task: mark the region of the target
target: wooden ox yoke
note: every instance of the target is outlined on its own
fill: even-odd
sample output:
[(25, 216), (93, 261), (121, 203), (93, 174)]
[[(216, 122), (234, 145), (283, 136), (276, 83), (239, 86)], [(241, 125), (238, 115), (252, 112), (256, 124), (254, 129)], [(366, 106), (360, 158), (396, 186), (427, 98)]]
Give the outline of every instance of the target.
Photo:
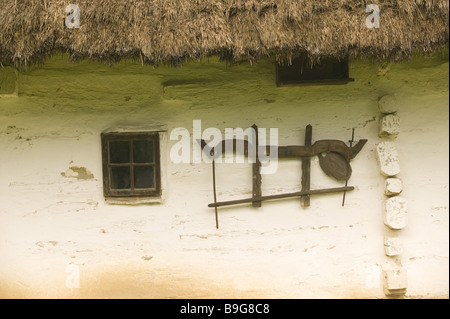
[[(263, 201), (296, 197), (300, 197), (302, 207), (310, 207), (310, 195), (343, 192), (343, 197), (342, 206), (344, 206), (346, 192), (355, 189), (347, 184), (352, 172), (350, 164), (350, 160), (356, 157), (366, 143), (368, 139), (361, 139), (353, 147), (354, 137), (354, 128), (352, 132), (352, 139), (349, 141), (350, 147), (345, 142), (338, 140), (320, 140), (312, 143), (312, 125), (306, 126), (305, 145), (301, 146), (285, 146), (259, 145), (258, 136), (258, 129), (256, 125), (252, 125), (255, 135), (252, 141), (224, 140), (212, 147), (208, 146), (204, 140), (199, 140), (203, 152), (212, 157), (214, 203), (210, 203), (207, 207), (214, 207), (216, 216), (216, 226), (218, 229), (218, 217), (217, 208), (219, 207), (251, 203), (253, 207), (261, 207)], [(252, 166), (252, 198), (218, 202), (216, 192), (215, 159), (221, 156), (227, 145), (233, 144), (233, 152), (241, 151), (246, 157), (254, 156), (254, 160)], [(302, 162), (302, 168), (301, 191), (297, 192), (263, 196), (261, 190), (261, 185), (262, 179), (260, 171), (262, 165), (257, 154), (265, 154), (268, 159), (275, 153), (270, 151), (277, 147), (278, 153), (278, 158), (300, 159)], [(310, 189), (311, 166), (310, 158), (313, 156), (318, 156), (321, 169), (329, 176), (341, 181), (345, 181), (345, 186), (336, 188), (318, 189), (314, 190)], [(237, 148), (238, 143), (243, 146), (241, 150)], [(256, 148), (252, 143), (256, 143)]]

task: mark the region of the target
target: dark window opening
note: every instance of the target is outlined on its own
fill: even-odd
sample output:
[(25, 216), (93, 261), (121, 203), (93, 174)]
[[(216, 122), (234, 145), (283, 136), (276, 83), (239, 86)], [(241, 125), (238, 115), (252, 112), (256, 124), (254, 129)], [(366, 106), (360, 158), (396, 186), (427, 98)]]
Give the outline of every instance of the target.
[(105, 133), (101, 134), (103, 166), (103, 185), (105, 197), (144, 197), (157, 196), (161, 195), (159, 134), (156, 132), (149, 133)]
[(291, 65), (276, 65), (276, 76), (277, 86), (300, 86), (317, 85), (346, 84), (355, 80), (349, 77), (349, 71), (348, 58), (340, 60), (331, 57), (323, 58), (319, 62), (312, 65), (306, 56), (302, 56), (294, 59)]

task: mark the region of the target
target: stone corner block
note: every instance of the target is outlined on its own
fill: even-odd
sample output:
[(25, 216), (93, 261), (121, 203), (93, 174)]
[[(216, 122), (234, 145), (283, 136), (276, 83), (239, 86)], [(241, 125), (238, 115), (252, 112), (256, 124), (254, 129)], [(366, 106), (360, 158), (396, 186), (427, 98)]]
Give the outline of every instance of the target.
[(400, 295), (404, 295), (406, 292), (408, 284), (407, 273), (406, 269), (402, 268), (396, 268), (383, 271), (384, 275), (384, 293), (391, 296)]
[(384, 224), (390, 228), (394, 230), (399, 230), (405, 228), (407, 224), (407, 203), (405, 199), (399, 196), (395, 196), (387, 199), (385, 205), (384, 220)]
[(393, 137), (397, 136), (400, 132), (400, 117), (396, 114), (389, 114), (384, 116), (380, 119), (379, 126), (379, 137), (389, 137), (387, 136)]
[(398, 111), (398, 107), (397, 100), (395, 96), (396, 95), (384, 95), (386, 96), (381, 97), (378, 102), (378, 106), (381, 113), (386, 114), (390, 114), (394, 113)]
[(392, 257), (401, 255), (403, 251), (402, 247), (402, 243), (400, 239), (401, 238), (393, 237), (389, 237), (384, 239), (384, 248), (386, 256)]
[(394, 142), (389, 141), (385, 141), (378, 144), (376, 148), (376, 154), (381, 174), (388, 177), (396, 175), (400, 173), (400, 167), (398, 157), (398, 152)]
[(384, 192), (386, 196), (391, 196), (400, 194), (403, 190), (403, 183), (401, 179), (399, 178), (394, 178), (390, 177), (392, 178), (386, 178), (385, 183), (385, 190)]

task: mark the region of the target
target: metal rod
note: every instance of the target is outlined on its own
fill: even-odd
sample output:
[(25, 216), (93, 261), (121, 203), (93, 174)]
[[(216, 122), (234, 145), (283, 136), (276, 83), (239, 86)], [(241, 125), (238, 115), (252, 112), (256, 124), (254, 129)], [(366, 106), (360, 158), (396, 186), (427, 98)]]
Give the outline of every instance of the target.
[(218, 213), (216, 191), (216, 187), (215, 170), (215, 162), (213, 159), (212, 163), (213, 177), (213, 189), (215, 209), (215, 213), (216, 229), (220, 228), (219, 227), (218, 220)]
[(302, 196), (307, 195), (319, 194), (340, 192), (344, 192), (354, 190), (354, 186), (349, 186), (345, 187), (333, 188), (324, 189), (303, 191), (290, 193), (271, 195), (250, 198), (237, 200), (228, 201), (220, 202), (215, 202), (208, 205), (208, 207), (215, 207), (215, 208), (224, 206), (228, 206), (246, 203), (251, 203), (255, 201), (262, 201), (279, 199), (286, 198)]
[[(350, 149), (351, 148), (354, 141), (354, 136), (355, 130), (353, 127), (352, 132), (352, 137), (350, 141), (349, 140), (350, 145)], [(346, 194), (346, 191), (345, 190), (343, 194), (342, 207), (345, 205)], [(348, 183), (348, 178), (345, 183), (345, 187), (347, 187)]]

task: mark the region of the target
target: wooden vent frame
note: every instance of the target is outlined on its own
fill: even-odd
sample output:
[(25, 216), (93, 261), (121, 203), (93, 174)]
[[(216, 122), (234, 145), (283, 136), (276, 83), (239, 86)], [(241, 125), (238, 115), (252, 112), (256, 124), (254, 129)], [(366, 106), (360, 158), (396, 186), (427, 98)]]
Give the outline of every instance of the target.
[(324, 85), (340, 85), (355, 81), (354, 79), (349, 77), (349, 68), (348, 57), (340, 60), (332, 57), (321, 58), (321, 61), (315, 64), (311, 65), (307, 56), (303, 55), (292, 60), (292, 64), (288, 65), (284, 65), (276, 64), (276, 83), (278, 87), (301, 86)]

